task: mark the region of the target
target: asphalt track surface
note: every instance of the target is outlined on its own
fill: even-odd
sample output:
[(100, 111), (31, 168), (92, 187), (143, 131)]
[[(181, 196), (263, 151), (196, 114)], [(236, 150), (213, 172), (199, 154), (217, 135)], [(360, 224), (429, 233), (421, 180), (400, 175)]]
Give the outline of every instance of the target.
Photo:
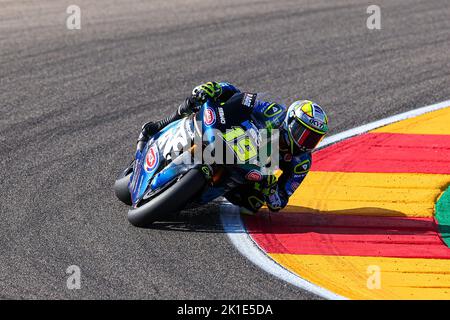
[[(228, 80), (244, 90), (272, 92), (287, 102), (297, 98), (310, 98), (323, 105), (331, 119), (331, 134), (391, 115), (450, 98), (450, 6), (447, 0), (413, 0), (377, 1), (382, 10), (382, 30), (370, 31), (366, 27), (368, 1), (188, 1), (72, 1), (82, 9), (82, 30), (68, 31), (65, 26), (67, 2), (63, 1), (32, 1), (2, 0), (0, 4), (0, 229), (0, 298), (61, 298), (240, 299), (311, 299), (315, 297), (260, 270), (239, 254), (223, 232), (215, 205), (186, 214), (175, 221), (157, 224), (153, 229), (135, 229), (126, 220), (127, 208), (115, 199), (112, 186), (116, 173), (130, 158), (142, 122), (160, 118), (173, 110), (195, 85), (207, 80)], [(66, 268), (70, 265), (81, 266), (82, 289), (66, 290)]]

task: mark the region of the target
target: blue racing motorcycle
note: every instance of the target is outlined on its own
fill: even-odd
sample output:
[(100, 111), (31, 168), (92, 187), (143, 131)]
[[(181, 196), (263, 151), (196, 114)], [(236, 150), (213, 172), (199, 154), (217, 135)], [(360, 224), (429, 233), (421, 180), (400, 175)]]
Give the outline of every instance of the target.
[(166, 218), (168, 214), (176, 213), (184, 209), (203, 205), (246, 183), (254, 183), (263, 180), (263, 172), (261, 164), (267, 162), (268, 154), (261, 156), (261, 146), (265, 141), (246, 111), (229, 104), (218, 105), (213, 101), (208, 101), (203, 104), (198, 112), (168, 125), (150, 139), (142, 151), (137, 151), (134, 161), (118, 175), (114, 187), (116, 195), (123, 203), (131, 206), (128, 212), (128, 219), (133, 226), (144, 227), (156, 221)]

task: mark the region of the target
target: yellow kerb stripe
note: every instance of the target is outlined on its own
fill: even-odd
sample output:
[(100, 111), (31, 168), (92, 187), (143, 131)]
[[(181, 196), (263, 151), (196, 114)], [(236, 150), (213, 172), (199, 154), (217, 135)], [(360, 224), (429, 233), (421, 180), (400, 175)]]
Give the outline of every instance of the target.
[(416, 117), (402, 121), (371, 131), (372, 132), (398, 133), (409, 134), (429, 134), (450, 135), (450, 107), (429, 113)]
[(343, 214), (389, 216), (433, 217), (435, 201), (448, 185), (449, 179), (448, 175), (397, 173), (351, 173), (329, 172), (310, 172), (299, 188), (290, 199), (289, 206), (283, 211), (301, 213), (308, 213), (317, 212), (329, 214)]
[[(278, 254), (269, 254), (273, 259), (282, 265), (305, 279), (345, 297), (352, 299), (450, 299), (450, 260), (372, 257), (340, 256), (302, 255)], [(377, 275), (373, 271), (379, 269), (380, 278), (368, 278)], [(371, 269), (372, 273), (367, 273)], [(372, 281), (377, 279), (381, 281)]]

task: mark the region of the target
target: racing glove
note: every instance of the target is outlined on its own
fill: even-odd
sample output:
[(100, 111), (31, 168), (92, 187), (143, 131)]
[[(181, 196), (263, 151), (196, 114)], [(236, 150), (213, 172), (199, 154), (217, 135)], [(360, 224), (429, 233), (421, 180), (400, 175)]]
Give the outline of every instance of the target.
[(263, 190), (264, 195), (266, 204), (270, 211), (277, 212), (282, 209), (287, 205), (288, 201), (288, 196), (283, 191), (279, 189), (277, 180), (276, 176), (269, 176), (266, 182), (266, 186)]
[(222, 88), (218, 83), (213, 81), (214, 82), (208, 82), (195, 87), (192, 92), (192, 96), (198, 104), (202, 104), (208, 99), (212, 99), (214, 100), (218, 98), (222, 92)]

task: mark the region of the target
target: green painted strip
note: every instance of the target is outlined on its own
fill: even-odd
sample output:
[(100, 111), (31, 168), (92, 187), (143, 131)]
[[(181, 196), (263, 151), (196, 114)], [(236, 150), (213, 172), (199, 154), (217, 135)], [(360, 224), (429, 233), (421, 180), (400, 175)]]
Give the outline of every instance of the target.
[(450, 247), (450, 186), (441, 196), (436, 204), (435, 211), (435, 217), (438, 223), (439, 231), (443, 240), (448, 247)]

